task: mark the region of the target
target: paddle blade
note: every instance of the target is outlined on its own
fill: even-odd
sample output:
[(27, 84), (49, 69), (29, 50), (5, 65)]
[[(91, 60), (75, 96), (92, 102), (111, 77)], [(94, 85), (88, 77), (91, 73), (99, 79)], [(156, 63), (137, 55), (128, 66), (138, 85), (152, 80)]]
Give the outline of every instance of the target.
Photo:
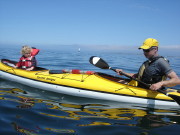
[(176, 103), (180, 105), (180, 97), (176, 95), (168, 94), (169, 98), (170, 96), (175, 102), (176, 100)]
[(89, 62), (93, 65), (102, 69), (109, 69), (109, 65), (102, 59), (96, 56), (91, 56), (89, 60)]
[(167, 96), (171, 97), (176, 103), (180, 105), (180, 96), (175, 95), (171, 94), (168, 94), (167, 92), (160, 89), (158, 90), (157, 91), (166, 95)]

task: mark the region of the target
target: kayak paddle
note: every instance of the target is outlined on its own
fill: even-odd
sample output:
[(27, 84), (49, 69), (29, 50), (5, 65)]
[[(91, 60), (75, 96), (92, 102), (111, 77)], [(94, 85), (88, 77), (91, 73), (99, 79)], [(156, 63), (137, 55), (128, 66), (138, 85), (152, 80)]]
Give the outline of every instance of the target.
[[(110, 69), (116, 72), (116, 70), (109, 66), (108, 63), (101, 58), (96, 56), (91, 56), (89, 60), (89, 62), (93, 65), (102, 69)], [(165, 95), (170, 97), (180, 105), (180, 97), (176, 95), (168, 94), (168, 93), (164, 91), (159, 89), (160, 90), (156, 90), (159, 92), (164, 94)], [(128, 75), (122, 72), (120, 74), (125, 76), (138, 82), (142, 84), (148, 88), (150, 87), (150, 85), (145, 83), (140, 80), (138, 80), (138, 79)]]

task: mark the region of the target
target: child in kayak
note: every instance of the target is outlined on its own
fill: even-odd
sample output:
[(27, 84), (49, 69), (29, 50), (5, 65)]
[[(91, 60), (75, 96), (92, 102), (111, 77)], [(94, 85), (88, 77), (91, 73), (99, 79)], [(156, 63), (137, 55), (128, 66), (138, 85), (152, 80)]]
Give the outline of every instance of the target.
[(35, 69), (37, 65), (37, 62), (35, 56), (39, 53), (39, 49), (28, 47), (30, 46), (23, 46), (21, 50), (22, 57), (21, 57), (19, 61), (16, 65), (15, 68), (19, 68), (30, 71)]

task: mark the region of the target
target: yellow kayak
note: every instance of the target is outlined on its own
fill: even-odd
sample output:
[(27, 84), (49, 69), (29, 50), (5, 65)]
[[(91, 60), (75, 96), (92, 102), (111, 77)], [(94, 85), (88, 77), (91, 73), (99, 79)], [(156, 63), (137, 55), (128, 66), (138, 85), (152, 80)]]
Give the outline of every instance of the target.
[[(6, 59), (2, 59), (0, 63), (0, 78), (12, 81), (23, 84), (29, 86), (45, 90), (75, 96), (91, 98), (104, 100), (108, 100), (120, 102), (125, 102), (139, 104), (155, 105), (174, 106), (180, 106), (171, 98), (161, 93), (138, 87), (127, 84), (122, 84), (118, 82), (120, 78), (110, 75), (102, 73), (96, 72), (95, 73), (91, 72), (79, 72), (73, 73), (65, 72), (64, 70), (60, 71), (50, 70), (38, 67), (36, 71), (28, 71), (21, 69), (17, 69), (13, 66), (17, 63)], [(177, 90), (168, 88), (166, 91), (167, 93), (175, 95), (180, 96), (180, 93), (177, 92)]]

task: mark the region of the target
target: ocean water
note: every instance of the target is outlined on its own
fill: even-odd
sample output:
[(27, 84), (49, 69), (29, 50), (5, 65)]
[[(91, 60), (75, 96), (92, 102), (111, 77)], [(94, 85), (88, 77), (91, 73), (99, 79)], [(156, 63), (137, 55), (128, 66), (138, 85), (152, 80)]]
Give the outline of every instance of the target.
[[(149, 108), (141, 105), (107, 101), (76, 97), (33, 88), (6, 80), (0, 79), (0, 135), (121, 135), (179, 135), (180, 129), (180, 109), (176, 108)], [(143, 56), (142, 52), (133, 48), (128, 49), (123, 47), (119, 48), (106, 48), (83, 46), (73, 46), (56, 46), (51, 48), (46, 46), (36, 46), (42, 51), (37, 55), (38, 65), (39, 66), (50, 69), (75, 69), (95, 71), (116, 75), (113, 71), (109, 70), (98, 69), (89, 63), (89, 58), (92, 56), (98, 56), (106, 60), (111, 67), (121, 68), (127, 72), (137, 72), (140, 65), (146, 60)], [(179, 49), (162, 49), (158, 52), (170, 60), (170, 63), (174, 71), (180, 76), (180, 59)], [(6, 46), (0, 45), (0, 59), (4, 58), (17, 61), (20, 56), (20, 50), (21, 46)], [(174, 88), (180, 89), (180, 85)], [(79, 51), (79, 47), (82, 49)]]

